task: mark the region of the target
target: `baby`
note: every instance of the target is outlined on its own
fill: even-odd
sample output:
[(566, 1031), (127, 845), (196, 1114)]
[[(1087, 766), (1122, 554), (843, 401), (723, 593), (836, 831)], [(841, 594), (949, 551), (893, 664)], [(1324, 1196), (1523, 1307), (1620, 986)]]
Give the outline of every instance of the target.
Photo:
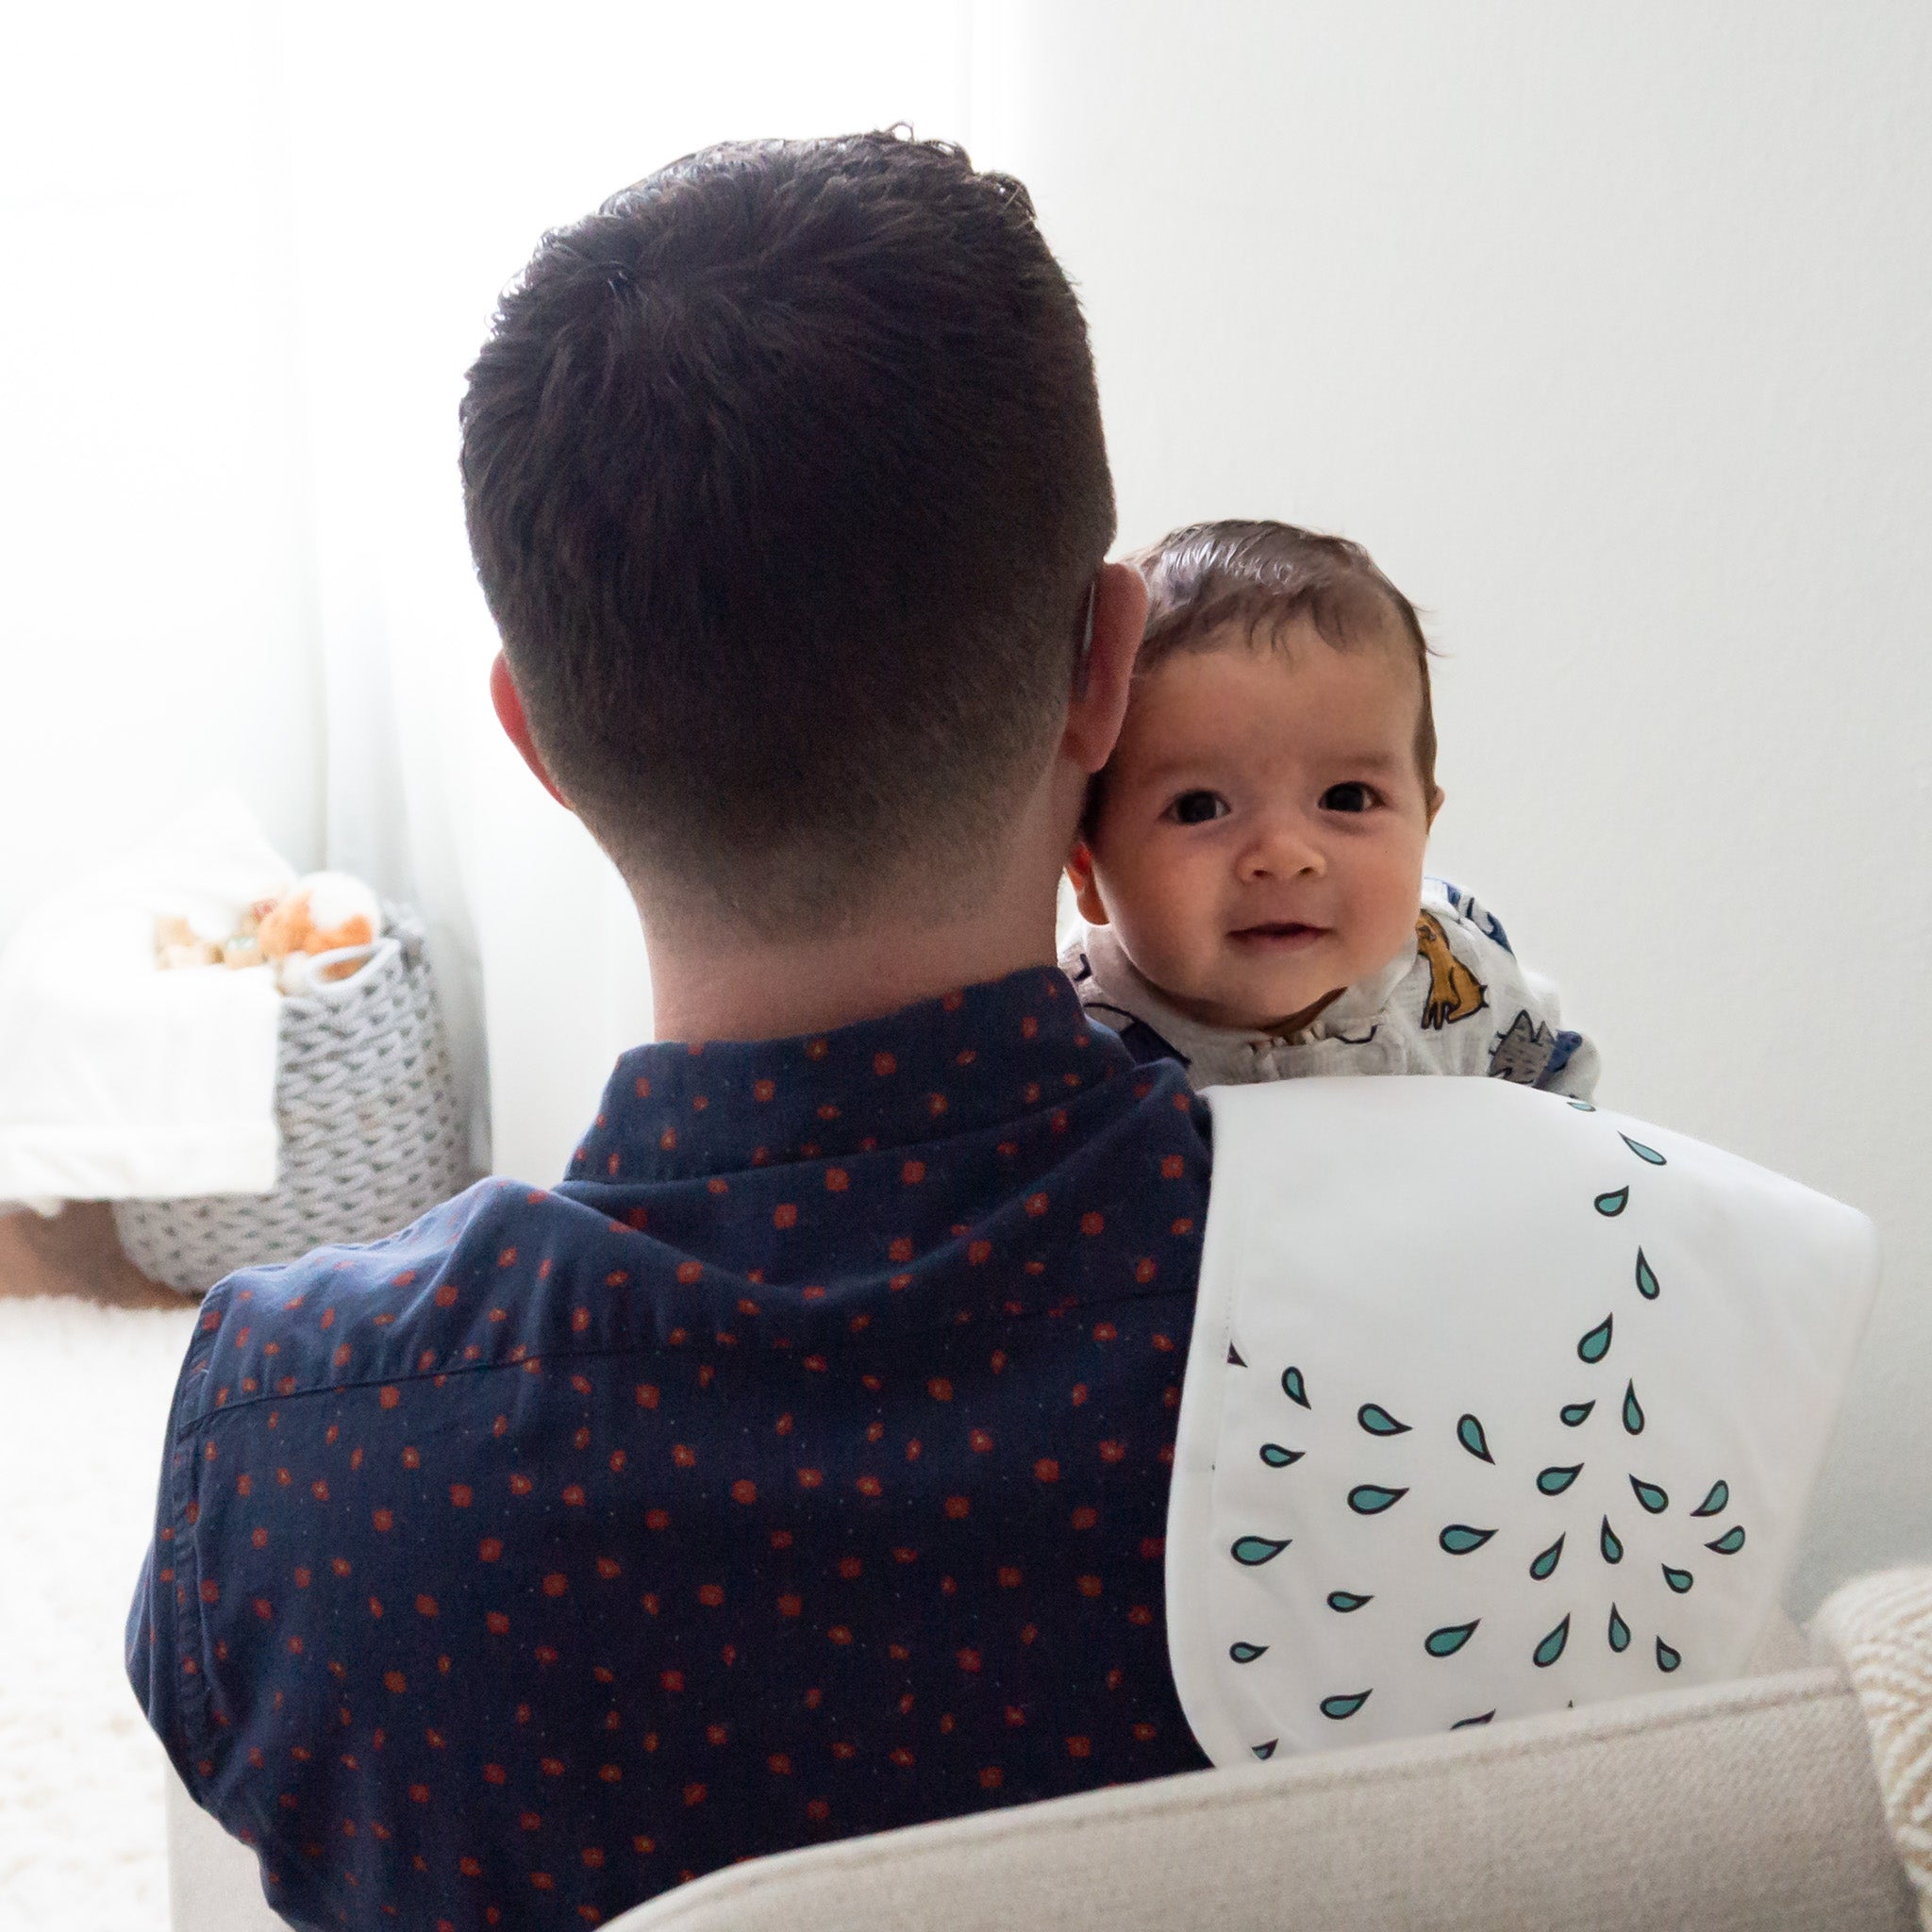
[(1135, 560), (1150, 585), (1150, 610), (1124, 725), (1113, 757), (1095, 779), (1068, 872), (1087, 930), (1060, 960), (1091, 1015), (1119, 1032), (1138, 1059), (1178, 1058), (1195, 1087), (1319, 1074), (1475, 1074), (1588, 1098), (1599, 1073), (1595, 1047), (1560, 1024), (1556, 990), (1520, 966), (1500, 924), (1457, 888), (1423, 876), (1426, 839), (1444, 794), (1437, 788), (1426, 643), (1412, 607), (1356, 543), (1270, 522), (1224, 522), (1179, 529)]

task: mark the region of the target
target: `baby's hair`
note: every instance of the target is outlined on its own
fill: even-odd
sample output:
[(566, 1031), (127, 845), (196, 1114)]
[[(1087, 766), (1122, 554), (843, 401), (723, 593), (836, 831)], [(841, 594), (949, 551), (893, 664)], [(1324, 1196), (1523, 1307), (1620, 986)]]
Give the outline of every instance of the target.
[(1226, 520), (1180, 527), (1129, 559), (1148, 584), (1148, 620), (1136, 664), (1136, 677), (1147, 675), (1174, 656), (1216, 646), (1230, 625), (1242, 627), (1250, 641), (1275, 641), (1297, 621), (1306, 620), (1331, 647), (1344, 651), (1387, 636), (1391, 617), (1411, 651), (1421, 682), (1422, 698), (1415, 749), (1425, 793), (1434, 792), (1437, 742), (1432, 712), (1428, 659), (1432, 654), (1414, 608), (1358, 543), (1273, 521)]

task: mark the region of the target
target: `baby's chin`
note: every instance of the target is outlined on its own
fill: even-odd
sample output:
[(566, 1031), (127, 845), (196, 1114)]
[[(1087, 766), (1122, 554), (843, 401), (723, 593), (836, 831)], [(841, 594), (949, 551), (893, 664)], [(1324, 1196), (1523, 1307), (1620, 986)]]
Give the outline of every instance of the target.
[(1201, 1023), (1225, 1030), (1281, 1035), (1296, 1031), (1309, 1024), (1346, 989), (1323, 982), (1274, 982), (1261, 986), (1232, 984), (1223, 981), (1188, 988), (1156, 987), (1182, 1012)]

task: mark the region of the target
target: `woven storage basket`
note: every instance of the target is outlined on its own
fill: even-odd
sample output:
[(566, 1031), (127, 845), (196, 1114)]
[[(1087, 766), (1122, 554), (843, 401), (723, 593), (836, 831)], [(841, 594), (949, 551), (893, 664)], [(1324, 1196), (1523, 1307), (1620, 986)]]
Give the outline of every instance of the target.
[(280, 1017), (275, 1102), (281, 1145), (278, 1185), (266, 1194), (115, 1202), (112, 1212), (123, 1247), (144, 1274), (196, 1295), (240, 1267), (295, 1259), (322, 1244), (367, 1242), (399, 1230), (474, 1179), (450, 1055), (421, 930), (405, 915), (390, 914), (390, 932), (371, 949), (362, 970), (317, 993), (286, 997)]

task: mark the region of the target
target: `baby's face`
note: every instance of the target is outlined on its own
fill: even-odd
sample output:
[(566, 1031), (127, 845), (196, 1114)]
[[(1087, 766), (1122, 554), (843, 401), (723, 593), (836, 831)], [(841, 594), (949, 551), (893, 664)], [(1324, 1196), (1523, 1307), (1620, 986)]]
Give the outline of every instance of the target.
[(1070, 869), (1089, 923), (1109, 923), (1137, 970), (1183, 1011), (1210, 1024), (1287, 1033), (1307, 1023), (1332, 996), (1412, 949), (1427, 831), (1441, 794), (1426, 795), (1414, 751), (1422, 694), (1419, 674), (1399, 634), (1338, 652), (1307, 624), (1295, 625), (1276, 647), (1235, 632), (1200, 652), (1178, 654), (1137, 684), (1093, 829), (1091, 874), (1077, 862)]

